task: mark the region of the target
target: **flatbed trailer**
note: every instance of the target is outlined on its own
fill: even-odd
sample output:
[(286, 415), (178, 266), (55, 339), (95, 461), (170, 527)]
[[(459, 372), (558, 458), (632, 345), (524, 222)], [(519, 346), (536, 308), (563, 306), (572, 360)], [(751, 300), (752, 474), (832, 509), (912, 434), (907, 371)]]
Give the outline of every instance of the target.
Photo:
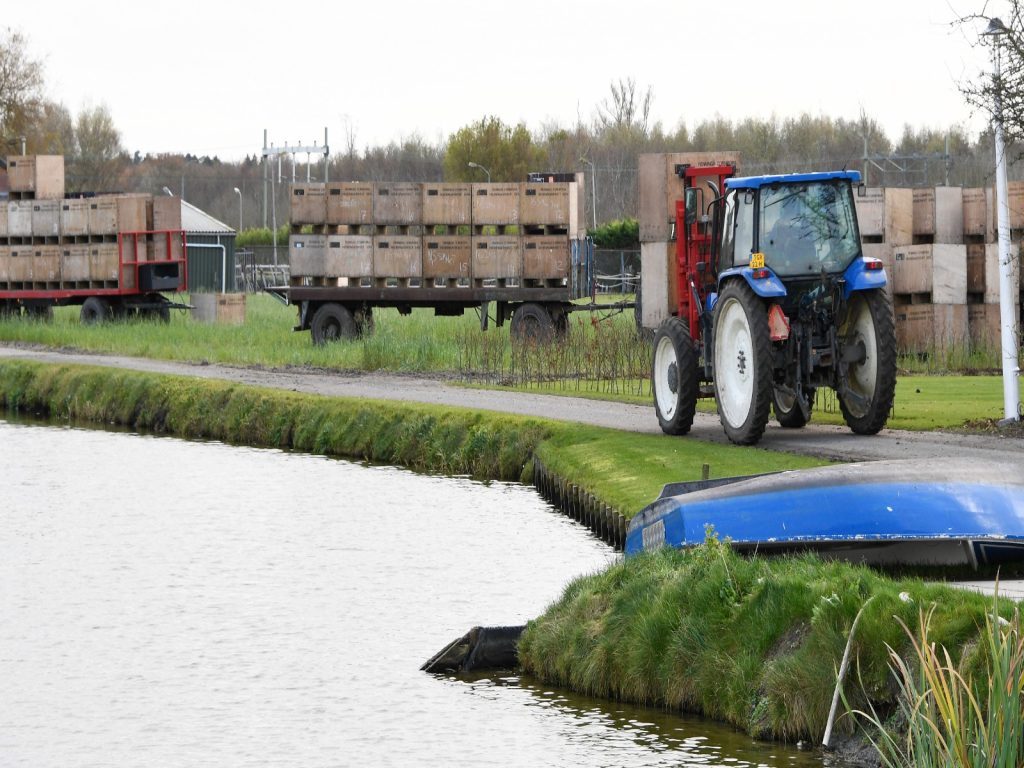
[[(117, 255), (116, 262), (109, 252), (114, 242), (53, 243), (28, 241), (12, 243), (0, 249), (0, 316), (22, 315), (48, 320), (56, 306), (81, 306), (80, 321), (88, 324), (135, 315), (154, 317), (168, 322), (170, 309), (188, 309), (188, 304), (167, 299), (165, 293), (180, 293), (187, 290), (187, 265), (183, 230), (147, 230), (118, 233), (116, 241)], [(86, 253), (86, 259), (92, 268), (81, 266), (81, 250), (100, 252), (101, 248), (108, 249), (105, 264), (97, 265), (98, 256)]]

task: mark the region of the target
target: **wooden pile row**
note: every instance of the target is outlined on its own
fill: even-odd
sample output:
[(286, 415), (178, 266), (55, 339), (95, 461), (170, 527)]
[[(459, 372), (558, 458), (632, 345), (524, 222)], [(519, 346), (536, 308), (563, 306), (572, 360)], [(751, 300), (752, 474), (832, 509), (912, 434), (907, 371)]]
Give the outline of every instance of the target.
[[(384, 234), (383, 227), (426, 227), (473, 228), (467, 233), (482, 234), (481, 227), (520, 227), (523, 234), (559, 234), (574, 238), (580, 236), (581, 185), (576, 182), (546, 183), (485, 183), (337, 182), (296, 184), (291, 185), (291, 224), (294, 232), (305, 227), (317, 227), (316, 234)], [(357, 232), (332, 229), (338, 227), (366, 227)], [(455, 229), (447, 234), (462, 233)]]
[(0, 245), (63, 244), (78, 244), (116, 240), (120, 232), (138, 232), (156, 229), (165, 230), (181, 228), (181, 204), (179, 198), (132, 194), (122, 194), (58, 200), (13, 200), (0, 207)]
[(571, 256), (571, 239), (566, 235), (487, 236), (449, 235), (331, 235), (305, 234), (291, 236), (289, 251), (292, 282), (297, 285), (372, 285), (378, 287), (482, 287), (488, 285), (550, 287), (562, 285), (569, 275)]
[[(999, 268), (993, 191), (981, 188), (938, 187), (921, 189), (891, 188), (867, 188), (855, 197), (864, 253), (884, 261), (895, 308), (898, 342), (902, 350), (922, 352), (974, 345), (998, 347), (1000, 338)], [(1024, 288), (1019, 270), (1018, 243), (1024, 233), (1024, 183), (1013, 182), (1010, 197), (1014, 294)]]

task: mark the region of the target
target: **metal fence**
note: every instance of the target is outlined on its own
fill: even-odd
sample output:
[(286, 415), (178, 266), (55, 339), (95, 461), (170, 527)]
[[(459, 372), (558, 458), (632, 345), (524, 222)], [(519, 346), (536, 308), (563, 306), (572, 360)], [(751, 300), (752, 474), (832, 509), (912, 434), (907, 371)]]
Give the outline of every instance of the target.
[(235, 255), (235, 274), (236, 290), (251, 293), (258, 293), (269, 287), (276, 287), (288, 285), (290, 275), (287, 260), (287, 248), (278, 247), (278, 260), (275, 262), (272, 246), (256, 246), (256, 247), (238, 250)]
[(611, 293), (626, 294), (635, 293), (636, 288), (639, 284), (640, 266), (640, 252), (635, 250), (596, 249), (595, 254), (595, 280), (598, 293)]

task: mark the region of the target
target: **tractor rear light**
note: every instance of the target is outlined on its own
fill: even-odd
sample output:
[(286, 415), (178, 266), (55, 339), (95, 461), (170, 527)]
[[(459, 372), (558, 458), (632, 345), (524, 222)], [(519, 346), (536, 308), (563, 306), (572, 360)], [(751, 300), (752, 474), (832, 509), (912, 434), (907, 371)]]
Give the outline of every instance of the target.
[(865, 259), (864, 269), (868, 271), (881, 271), (884, 265), (882, 261), (875, 259)]
[(751, 272), (752, 279), (765, 279), (769, 277), (770, 273), (768, 269), (764, 268), (759, 268), (761, 269), (756, 269)]
[(770, 308), (768, 314), (768, 323), (771, 341), (784, 341), (788, 339), (790, 334), (790, 323), (784, 312), (779, 304), (773, 304)]

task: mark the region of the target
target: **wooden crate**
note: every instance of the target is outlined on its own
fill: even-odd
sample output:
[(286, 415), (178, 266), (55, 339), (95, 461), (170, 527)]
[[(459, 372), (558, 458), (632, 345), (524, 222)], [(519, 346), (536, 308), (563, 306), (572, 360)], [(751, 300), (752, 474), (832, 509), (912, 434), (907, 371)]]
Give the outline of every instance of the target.
[(159, 196), (152, 199), (152, 224), (149, 228), (156, 231), (177, 230), (182, 229), (182, 205), (181, 198), (172, 196)]
[(472, 218), (474, 226), (487, 225), (515, 225), (520, 223), (520, 185), (516, 183), (481, 183), (472, 185)]
[(22, 156), (7, 156), (7, 165), (9, 185), (12, 192), (32, 193), (36, 200), (61, 200), (65, 193), (64, 159), (62, 155), (24, 155)]
[(185, 254), (180, 234), (169, 236), (162, 234), (155, 234), (147, 239), (147, 249), (146, 260), (151, 261), (181, 260)]
[[(999, 303), (1000, 297), (999, 272), (1000, 274), (998, 243), (979, 244), (967, 244), (967, 292), (981, 297), (984, 303)], [(1021, 273), (1019, 255), (1020, 243), (1010, 243), (1011, 267), (1011, 285), (1015, 294), (1021, 284)]]
[(192, 293), (189, 298), (193, 308), (191, 312), (192, 319), (197, 322), (236, 325), (242, 325), (245, 321), (246, 298), (244, 293)]
[(133, 232), (146, 231), (148, 210), (152, 203), (152, 197), (147, 195), (126, 194), (116, 196), (116, 232)]
[(61, 278), (61, 250), (59, 246), (51, 245), (47, 246), (37, 246), (34, 251), (32, 269), (32, 281), (37, 282), (59, 282)]
[(7, 220), (8, 236), (13, 237), (19, 237), (28, 238), (32, 236), (32, 210), (34, 201), (28, 200), (21, 201), (11, 201), (7, 203)]
[(577, 207), (579, 199), (576, 182), (536, 183), (525, 183), (521, 184), (520, 199), (520, 222), (524, 225), (541, 225), (565, 228), (570, 237), (574, 237), (578, 234), (580, 213)]
[(883, 242), (895, 246), (908, 245), (913, 242), (913, 193), (911, 189), (895, 188), (865, 187), (854, 190), (854, 199), (861, 237), (870, 241)]
[(61, 248), (61, 280), (66, 283), (86, 281), (90, 279), (89, 245), (66, 245)]
[[(677, 165), (701, 166), (705, 167), (732, 163), (739, 166), (740, 153), (735, 151), (643, 154), (638, 158), (638, 195), (640, 242), (664, 243), (670, 240), (675, 218), (675, 202), (683, 198), (683, 183), (674, 170)], [(698, 179), (698, 187), (702, 192), (704, 207), (712, 200), (711, 191), (707, 184)]]
[(333, 182), (326, 185), (326, 224), (331, 225), (368, 225), (373, 223), (373, 184), (369, 182)]
[(418, 236), (400, 235), (382, 235), (373, 238), (373, 272), (375, 278), (409, 278), (422, 276), (422, 238)]
[(117, 281), (119, 277), (119, 251), (117, 243), (97, 243), (89, 246), (89, 280), (94, 281)]
[(423, 187), (422, 183), (404, 182), (379, 182), (374, 185), (373, 206), (373, 224), (380, 226), (404, 226), (420, 224), (423, 216)]
[(0, 245), (0, 284), (7, 283), (10, 279), (10, 270), (11, 248), (5, 245)]
[(472, 240), (472, 275), (474, 279), (500, 279), (519, 278), (522, 274), (522, 240), (516, 236), (474, 236)]
[(300, 277), (308, 276), (315, 277), (324, 276), (324, 263), (326, 256), (327, 238), (322, 235), (291, 235), (289, 239), (289, 252), (290, 272), (291, 276)]
[(468, 236), (445, 236), (424, 236), (423, 241), (423, 277), (429, 279), (449, 279), (470, 278), (472, 263), (472, 238)]
[(8, 235), (8, 207), (6, 203), (0, 203), (0, 238), (6, 238)]
[(894, 251), (894, 274), (893, 289), (896, 294), (907, 294), (930, 293), (935, 304), (966, 304), (967, 284), (967, 269), (966, 246), (949, 244), (928, 244), (896, 247)]
[(34, 247), (26, 245), (24, 246), (10, 246), (9, 272), (9, 278), (11, 282), (31, 282), (33, 278), (32, 273), (34, 254)]
[(992, 349), (998, 349), (1001, 345), (1001, 309), (999, 303), (983, 303), (979, 304), (969, 304), (967, 308), (969, 335), (972, 345)]
[(326, 188), (324, 183), (296, 183), (290, 185), (290, 222), (292, 226), (315, 225), (322, 225), (326, 223)]
[(472, 221), (472, 186), (467, 183), (436, 183), (423, 185), (423, 223), (427, 225), (445, 225), (449, 226), (470, 225)]
[(676, 282), (673, 271), (676, 244), (672, 242), (641, 242), (641, 323), (644, 328), (655, 329), (672, 314), (677, 302), (676, 289)]
[(327, 246), (324, 263), (323, 277), (371, 277), (373, 273), (373, 240), (372, 236), (348, 235), (337, 235), (327, 237)]
[[(1020, 229), (1024, 228), (1024, 181), (1016, 181), (1008, 181), (1008, 191), (1009, 225), (1010, 229)], [(998, 222), (997, 217), (993, 226), (997, 231)]]
[(547, 280), (568, 278), (570, 262), (570, 241), (568, 236), (525, 236), (523, 240), (523, 278)]
[(89, 236), (106, 236), (115, 235), (118, 230), (118, 208), (116, 195), (104, 195), (88, 199), (88, 218)]
[(863, 257), (871, 258), (880, 260), (883, 264), (887, 279), (886, 291), (892, 297), (895, 277), (893, 246), (886, 243), (865, 243), (861, 245)]
[(34, 200), (32, 204), (32, 236), (42, 238), (56, 238), (60, 236), (61, 212), (61, 203), (57, 200)]
[(966, 304), (906, 304), (897, 296), (895, 310), (897, 345), (900, 350), (912, 352), (947, 351), (967, 344), (969, 335)]
[(931, 238), (932, 242), (958, 244), (963, 242), (964, 237), (963, 214), (964, 209), (963, 188), (939, 186), (932, 188), (913, 189), (913, 235), (920, 237)]
[(69, 199), (61, 201), (60, 218), (61, 235), (70, 237), (85, 236), (89, 234), (89, 202), (84, 199)]
[(994, 237), (994, 232), (992, 224), (993, 193), (991, 189), (983, 188), (968, 188), (963, 190), (962, 196), (963, 202), (962, 214), (963, 220), (963, 232), (965, 236), (983, 238), (987, 242), (991, 242)]

